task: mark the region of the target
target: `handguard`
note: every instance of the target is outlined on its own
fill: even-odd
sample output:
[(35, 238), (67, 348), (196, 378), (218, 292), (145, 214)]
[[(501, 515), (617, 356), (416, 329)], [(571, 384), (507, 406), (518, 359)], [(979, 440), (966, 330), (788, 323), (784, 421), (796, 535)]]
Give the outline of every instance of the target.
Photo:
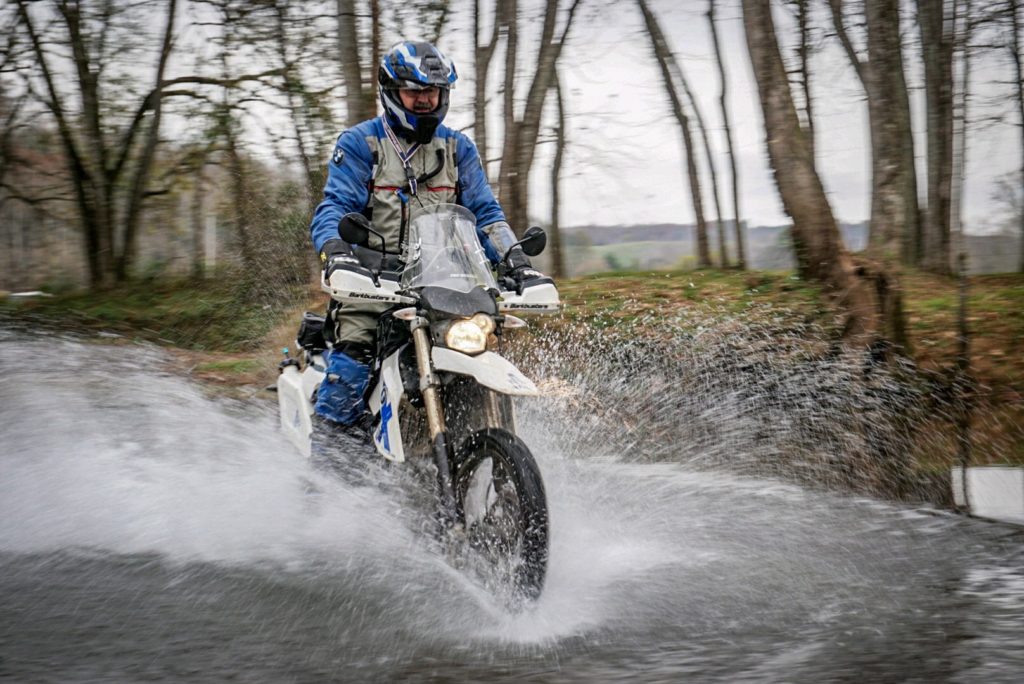
[(376, 276), (370, 271), (360, 265), (336, 265), (329, 276), (322, 275), (321, 289), (339, 302), (372, 302), (406, 304), (413, 304), (416, 300), (398, 293), (399, 283), (399, 274), (385, 271)]
[(550, 280), (545, 278), (542, 282), (524, 287), (521, 295), (513, 291), (503, 291), (499, 299), (499, 311), (529, 311), (541, 313), (550, 313), (557, 312), (561, 305), (558, 292), (555, 286)]

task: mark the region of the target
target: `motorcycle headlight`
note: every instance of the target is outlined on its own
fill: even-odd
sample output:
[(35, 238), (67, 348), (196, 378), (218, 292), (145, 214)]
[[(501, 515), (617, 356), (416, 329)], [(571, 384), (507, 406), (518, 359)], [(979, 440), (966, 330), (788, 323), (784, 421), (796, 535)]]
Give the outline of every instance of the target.
[(454, 350), (469, 354), (477, 354), (483, 352), (486, 348), (488, 334), (494, 330), (494, 323), (490, 316), (478, 315), (471, 319), (454, 321), (449, 326), (445, 334), (445, 345)]

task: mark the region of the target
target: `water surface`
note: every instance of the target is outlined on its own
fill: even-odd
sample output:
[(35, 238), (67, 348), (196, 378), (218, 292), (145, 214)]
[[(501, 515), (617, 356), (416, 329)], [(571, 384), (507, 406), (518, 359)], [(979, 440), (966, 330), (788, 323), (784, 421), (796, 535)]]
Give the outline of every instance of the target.
[(966, 520), (931, 511), (666, 463), (642, 463), (633, 458), (571, 453), (548, 436), (561, 430), (537, 412), (524, 412), (521, 432), (538, 457), (551, 505), (552, 544), (548, 583), (536, 608), (514, 615), (446, 561), (420, 529), (425, 521), (401, 474), (378, 473), (358, 486), (310, 469), (275, 430), (274, 415), (264, 403), (215, 401), (194, 384), (164, 372), (163, 356), (153, 348), (90, 346), (71, 340), (41, 340), (0, 331), (0, 676), (15, 681), (465, 681), (884, 681), (1017, 682), (1024, 673), (1024, 537), (1017, 528)]

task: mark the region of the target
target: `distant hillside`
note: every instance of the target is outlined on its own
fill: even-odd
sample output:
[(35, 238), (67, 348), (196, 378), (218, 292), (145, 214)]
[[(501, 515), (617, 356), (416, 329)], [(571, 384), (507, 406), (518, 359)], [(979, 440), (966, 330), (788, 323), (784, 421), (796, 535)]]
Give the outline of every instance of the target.
[[(674, 268), (691, 268), (695, 266), (694, 224), (657, 224), (600, 226), (591, 225), (563, 228), (568, 274), (573, 277), (607, 271), (660, 270)], [(745, 236), (748, 267), (761, 270), (782, 270), (794, 268), (794, 262), (788, 236), (788, 226), (756, 226), (747, 229)], [(1015, 272), (1018, 267), (1020, 254), (1019, 237), (1000, 235), (968, 235), (969, 272), (977, 274)], [(853, 224), (845, 223), (840, 226), (844, 242), (850, 251), (859, 252), (867, 246), (867, 222)], [(736, 254), (732, 221), (726, 223), (727, 249), (733, 261)], [(709, 240), (713, 259), (717, 262), (718, 244), (717, 231), (711, 226)]]

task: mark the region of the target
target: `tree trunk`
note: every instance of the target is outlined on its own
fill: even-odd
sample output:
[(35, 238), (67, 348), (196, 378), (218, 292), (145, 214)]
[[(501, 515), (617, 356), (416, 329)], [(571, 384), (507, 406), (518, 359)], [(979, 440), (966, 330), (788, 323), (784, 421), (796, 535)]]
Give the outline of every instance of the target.
[(654, 53), (662, 75), (662, 80), (671, 105), (672, 110), (682, 133), (691, 197), (695, 214), (696, 226), (696, 247), (698, 268), (707, 268), (711, 266), (706, 223), (703, 208), (702, 194), (692, 138), (689, 119), (673, 83), (671, 65), (674, 61), (658, 22), (644, 0), (638, 0), (638, 5), (643, 15)]
[(566, 120), (563, 95), (560, 80), (556, 72), (554, 87), (556, 95), (558, 118), (556, 132), (556, 149), (552, 165), (551, 180), (551, 212), (550, 229), (548, 240), (551, 253), (551, 275), (559, 279), (566, 277), (561, 239), (559, 218), (560, 202), (560, 176), (566, 142)]
[(152, 121), (147, 131), (137, 163), (134, 176), (131, 180), (131, 189), (128, 199), (128, 205), (122, 228), (122, 251), (116, 255), (116, 277), (119, 282), (127, 281), (135, 260), (138, 226), (150, 173), (154, 162), (163, 110), (163, 78), (171, 52), (177, 1), (168, 0), (166, 26), (153, 89), (151, 93), (149, 105), (152, 111)]
[(205, 180), (204, 173), (205, 159), (201, 159), (195, 172), (194, 176), (190, 206), (190, 222), (192, 243), (191, 248), (191, 275), (194, 280), (202, 280), (205, 276), (205, 235), (204, 212)]
[(864, 6), (867, 37), (867, 58), (863, 61), (858, 55), (846, 31), (841, 0), (830, 0), (833, 22), (837, 34), (864, 88), (867, 97), (872, 158), (872, 186), (870, 227), (867, 253), (879, 283), (880, 304), (889, 320), (885, 321), (888, 337), (894, 343), (909, 351), (902, 314), (902, 293), (898, 265), (901, 260), (909, 262), (919, 225), (916, 178), (909, 101), (904, 75), (899, 25), (899, 0), (866, 0)]
[(501, 0), (495, 0), (493, 24), (489, 42), (485, 45), (479, 44), (481, 10), (480, 9), (480, 0), (474, 0), (473, 9), (474, 33), (474, 68), (475, 72), (474, 93), (474, 137), (486, 174), (489, 160), (487, 115), (488, 73), (498, 40), (503, 9)]
[(953, 45), (953, 0), (917, 0), (918, 20), (923, 48), (927, 131), (927, 170), (928, 204), (922, 232), (920, 262), (921, 267), (934, 273), (951, 274), (950, 227), (950, 200), (952, 169)]
[(682, 86), (693, 111), (702, 140), (710, 176), (712, 194), (715, 206), (716, 215), (715, 219), (719, 251), (719, 263), (723, 269), (728, 268), (730, 264), (723, 219), (718, 180), (717, 169), (704, 120), (699, 105), (679, 64), (670, 53), (671, 59), (670, 64), (674, 66), (674, 71)]
[(813, 101), (811, 90), (810, 61), (809, 11), (808, 0), (796, 0), (799, 36), (798, 56), (799, 62), (799, 72), (803, 103), (804, 127), (807, 143), (812, 155), (812, 159), (816, 158)]
[(884, 331), (881, 308), (887, 299), (882, 295), (888, 284), (883, 271), (873, 287), (867, 282), (865, 266), (857, 267), (842, 245), (838, 228), (814, 164), (814, 159), (796, 110), (775, 32), (769, 0), (742, 0), (746, 39), (760, 98), (766, 131), (770, 165), (786, 212), (793, 221), (791, 236), (801, 277), (822, 283), (846, 314), (845, 337), (851, 344), (872, 345)]
[(904, 75), (899, 17), (899, 0), (868, 0), (864, 3), (867, 38), (867, 57), (863, 60), (858, 56), (846, 31), (842, 0), (829, 0), (836, 32), (864, 88), (867, 97), (872, 156), (872, 186), (869, 249), (873, 255), (912, 264), (919, 263), (921, 250), (921, 215), (919, 205), (913, 135), (909, 98)]
[(516, 192), (515, 175), (518, 171), (516, 167), (515, 151), (519, 145), (518, 140), (519, 129), (515, 115), (515, 81), (518, 52), (518, 0), (506, 0), (502, 3), (504, 10), (502, 20), (505, 37), (505, 56), (503, 86), (503, 131), (504, 135), (499, 176), (499, 196), (508, 220), (514, 230), (521, 231), (522, 227), (515, 224), (511, 209), (518, 199), (514, 196)]
[(728, 82), (721, 51), (715, 21), (715, 0), (709, 0), (708, 20), (719, 74), (721, 88), (719, 100), (727, 146), (730, 168), (735, 237), (737, 256), (736, 267), (741, 270), (746, 270), (746, 256), (739, 201), (739, 181), (731, 128), (730, 118), (727, 103), (727, 86)]
[(102, 288), (129, 275), (136, 248), (136, 233), (159, 140), (165, 72), (171, 52), (177, 0), (167, 0), (167, 18), (153, 88), (141, 101), (135, 114), (119, 140), (114, 141), (102, 118), (105, 103), (101, 102), (100, 76), (111, 70), (104, 60), (103, 41), (116, 39), (107, 36), (114, 4), (103, 5), (94, 15), (83, 17), (82, 8), (91, 6), (77, 3), (59, 3), (47, 28), (51, 41), (63, 41), (69, 49), (64, 55), (69, 61), (79, 102), (69, 107), (56, 85), (55, 71), (50, 66), (51, 60), (61, 60), (62, 53), (47, 50), (37, 31), (26, 0), (17, 0), (19, 23), (26, 31), (45, 92), (42, 100), (56, 120), (58, 133), (65, 153), (68, 175), (74, 188), (79, 221), (84, 234), (91, 287)]
[[(527, 93), (522, 118), (516, 121), (512, 102), (516, 44), (518, 39), (516, 27), (516, 0), (509, 0), (508, 4), (513, 6), (508, 16), (508, 55), (506, 61), (505, 141), (500, 174), (500, 198), (510, 224), (519, 236), (527, 227), (529, 216), (528, 195), (529, 179), (540, 130), (540, 124), (546, 96), (554, 80), (557, 61), (573, 23), (573, 18), (581, 0), (574, 0), (569, 8), (561, 36), (555, 40), (555, 30), (558, 17), (558, 0), (547, 0), (535, 73)], [(510, 79), (510, 67), (513, 71)]]
[[(360, 42), (355, 0), (337, 0), (338, 43), (343, 82), (345, 86), (346, 126), (352, 126), (363, 120), (374, 117), (376, 113), (376, 107), (373, 88), (367, 88), (365, 82), (367, 78), (360, 53)], [(379, 56), (374, 51), (371, 60)]]
[[(1015, 84), (1015, 96), (1021, 134), (1022, 138), (1019, 152), (1022, 156), (1018, 183), (1024, 184), (1024, 69), (1022, 69), (1021, 48), (1021, 22), (1019, 14), (1020, 6), (1020, 0), (1009, 0), (1009, 7), (1011, 15), (1012, 41), (1010, 46), (1011, 58), (1014, 66)], [(1020, 230), (1020, 254), (1019, 271), (1024, 273), (1024, 208), (1018, 215), (1018, 223)]]
[(293, 66), (294, 61), (289, 52), (290, 39), (287, 29), (289, 3), (279, 1), (274, 3), (274, 39), (281, 64), (282, 85), (286, 101), (292, 132), (303, 173), (303, 190), (308, 208), (312, 211), (319, 202), (319, 194), (323, 184), (319, 170), (314, 168), (307, 139), (308, 124), (305, 120), (302, 103), (297, 101), (297, 96), (302, 90), (301, 74)]
[(868, 0), (865, 4), (868, 58), (858, 70), (867, 95), (872, 155), (872, 194), (869, 245), (871, 255), (893, 261), (907, 260), (914, 250), (915, 236), (919, 231), (919, 213), (909, 100), (904, 75), (899, 24), (899, 0)]
[(954, 67), (958, 60), (960, 67), (960, 74), (954, 73), (953, 95), (954, 99), (952, 132), (953, 136), (951, 189), (950, 194), (950, 205), (952, 244), (951, 248), (956, 254), (956, 265), (955, 273), (959, 274), (961, 260), (967, 260), (967, 249), (963, 226), (963, 192), (967, 159), (966, 135), (968, 124), (968, 109), (970, 74), (970, 55), (969, 51), (970, 29), (970, 0), (960, 0), (957, 4), (959, 10), (954, 18), (954, 34), (956, 38), (954, 46)]
[(231, 194), (234, 207), (234, 226), (239, 246), (239, 252), (244, 266), (250, 269), (259, 269), (259, 264), (251, 235), (252, 222), (249, 209), (249, 192), (246, 182), (245, 166), (234, 129), (235, 124), (228, 109), (222, 112), (229, 171), (231, 175)]
[(370, 29), (371, 33), (370, 40), (370, 62), (371, 70), (364, 71), (364, 95), (365, 119), (376, 117), (377, 112), (377, 89), (378, 65), (383, 53), (382, 39), (381, 10), (379, 0), (370, 0)]

